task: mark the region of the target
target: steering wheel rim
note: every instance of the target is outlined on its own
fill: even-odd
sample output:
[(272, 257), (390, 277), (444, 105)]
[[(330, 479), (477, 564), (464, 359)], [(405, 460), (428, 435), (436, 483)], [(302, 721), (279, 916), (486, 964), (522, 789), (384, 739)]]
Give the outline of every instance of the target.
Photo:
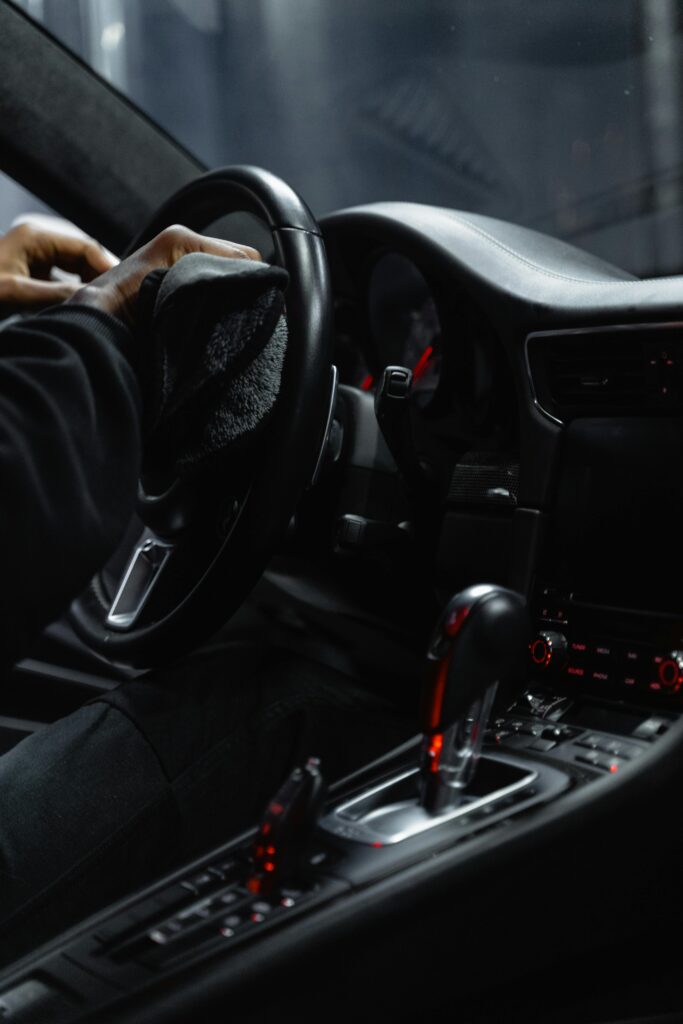
[[(255, 214), (270, 227), (278, 262), (288, 270), (290, 279), (286, 295), (288, 338), (280, 394), (267, 425), (267, 439), (250, 479), (240, 482), (240, 499), (234, 499), (226, 529), (225, 502), (231, 500), (229, 479), (199, 488), (193, 518), (186, 524), (182, 512), (175, 518), (183, 528), (163, 534), (148, 525), (145, 531), (172, 545), (176, 568), (173, 572), (164, 565), (150, 588), (153, 599), (129, 627), (112, 626), (109, 595), (99, 572), (72, 605), (68, 614), (76, 632), (89, 648), (115, 665), (140, 672), (179, 658), (221, 627), (240, 606), (264, 570), (295, 509), (299, 497), (313, 477), (324, 438), (331, 400), (332, 309), (330, 280), (323, 240), (317, 222), (301, 198), (283, 181), (268, 171), (250, 166), (231, 166), (207, 173), (177, 191), (161, 207), (128, 248), (132, 251), (175, 222), (200, 231), (223, 215), (239, 211)], [(146, 520), (154, 522), (159, 499), (144, 501)], [(176, 595), (185, 580), (188, 586), (179, 600)], [(163, 586), (170, 590), (165, 603)]]

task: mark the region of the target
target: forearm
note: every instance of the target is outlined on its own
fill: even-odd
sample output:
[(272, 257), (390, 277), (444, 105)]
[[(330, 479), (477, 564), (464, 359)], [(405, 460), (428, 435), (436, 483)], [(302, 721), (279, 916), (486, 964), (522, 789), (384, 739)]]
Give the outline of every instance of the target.
[(140, 396), (132, 361), (132, 338), (120, 323), (96, 310), (71, 306), (52, 309), (43, 314), (11, 325), (0, 333), (0, 554), (3, 584), (0, 600), (0, 636), (4, 649), (2, 660), (21, 653), (29, 635), (58, 615), (112, 552), (133, 511), (140, 460)]

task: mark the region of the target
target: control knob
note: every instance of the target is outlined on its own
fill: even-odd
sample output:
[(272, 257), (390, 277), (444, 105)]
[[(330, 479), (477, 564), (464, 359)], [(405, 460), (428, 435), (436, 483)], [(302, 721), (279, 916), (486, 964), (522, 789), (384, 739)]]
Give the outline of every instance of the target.
[(546, 670), (550, 668), (562, 668), (566, 661), (568, 648), (567, 638), (561, 633), (554, 631), (540, 631), (529, 645), (531, 661), (539, 669)]
[(683, 683), (683, 651), (675, 650), (668, 653), (660, 662), (658, 668), (658, 673), (659, 681), (663, 689), (670, 693), (677, 693)]

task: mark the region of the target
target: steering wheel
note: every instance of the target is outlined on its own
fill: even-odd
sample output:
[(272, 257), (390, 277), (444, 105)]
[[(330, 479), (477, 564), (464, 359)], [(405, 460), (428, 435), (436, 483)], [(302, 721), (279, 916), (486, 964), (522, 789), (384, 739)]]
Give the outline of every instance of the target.
[(301, 493), (314, 477), (330, 422), (336, 379), (331, 365), (332, 319), (331, 289), (323, 240), (315, 219), (300, 197), (277, 176), (256, 167), (234, 166), (207, 173), (179, 190), (167, 200), (129, 247), (131, 252), (173, 223), (182, 223), (200, 232), (226, 213), (243, 212), (255, 215), (270, 228), (277, 260), (290, 273), (286, 297), (288, 336), (280, 393), (266, 428), (265, 439), (248, 465), (224, 465), (220, 471), (191, 482), (176, 481), (161, 493), (149, 493), (149, 485), (140, 484), (137, 514), (118, 553), (71, 606), (69, 619), (87, 646), (112, 664), (135, 670), (151, 669), (180, 657), (222, 626), (243, 601), (264, 570), (292, 516)]

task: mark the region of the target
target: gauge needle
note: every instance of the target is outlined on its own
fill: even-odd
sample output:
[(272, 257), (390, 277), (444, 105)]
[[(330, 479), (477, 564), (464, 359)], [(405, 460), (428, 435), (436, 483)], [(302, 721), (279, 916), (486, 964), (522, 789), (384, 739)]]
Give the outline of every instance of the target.
[(424, 351), (416, 363), (413, 369), (413, 381), (417, 381), (425, 373), (433, 353), (433, 346), (429, 345)]

